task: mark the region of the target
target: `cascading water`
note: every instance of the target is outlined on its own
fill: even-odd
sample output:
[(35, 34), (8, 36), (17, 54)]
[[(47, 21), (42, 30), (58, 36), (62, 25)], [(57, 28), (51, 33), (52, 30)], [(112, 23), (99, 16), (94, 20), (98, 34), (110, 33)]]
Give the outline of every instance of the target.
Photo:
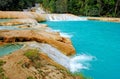
[(93, 57), (91, 56), (85, 55), (85, 54), (72, 57), (68, 57), (60, 52), (59, 50), (55, 48), (48, 44), (45, 44), (36, 43), (28, 45), (33, 48), (38, 48), (38, 49), (46, 54), (52, 59), (56, 62), (60, 64), (68, 69), (72, 72), (75, 73), (73, 72), (77, 72), (83, 69), (89, 69), (87, 61), (89, 61), (93, 60)]
[(73, 72), (80, 72), (80, 70), (87, 69), (89, 69), (89, 65), (90, 66), (88, 62), (93, 60), (94, 57), (89, 55), (83, 54), (79, 55), (77, 55), (71, 58), (70, 61), (70, 71)]
[(47, 14), (46, 17), (47, 20), (50, 21), (86, 21), (88, 19), (85, 17), (79, 17), (74, 15), (68, 14)]

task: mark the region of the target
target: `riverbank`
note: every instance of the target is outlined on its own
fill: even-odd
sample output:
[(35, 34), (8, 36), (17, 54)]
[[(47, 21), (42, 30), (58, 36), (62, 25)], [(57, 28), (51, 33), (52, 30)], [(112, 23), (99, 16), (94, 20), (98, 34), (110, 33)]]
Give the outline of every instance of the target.
[(98, 20), (102, 21), (115, 22), (120, 22), (120, 18), (116, 18), (108, 17), (87, 17), (88, 20)]

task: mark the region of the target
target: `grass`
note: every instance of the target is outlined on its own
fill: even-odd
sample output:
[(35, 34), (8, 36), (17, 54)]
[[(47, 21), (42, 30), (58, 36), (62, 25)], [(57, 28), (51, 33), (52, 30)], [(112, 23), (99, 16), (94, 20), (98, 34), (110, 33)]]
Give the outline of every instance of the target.
[[(41, 65), (40, 59), (41, 61), (39, 51), (36, 49), (29, 49), (23, 54), (32, 61), (30, 62), (34, 64), (32, 65), (36, 68), (39, 68)], [(27, 65), (27, 63), (24, 64)]]
[[(39, 51), (37, 49), (28, 49), (27, 51), (26, 50), (24, 54), (25, 56), (31, 60), (32, 64), (36, 69), (39, 69), (42, 65), (41, 61), (40, 62), (41, 58), (40, 57)], [(66, 69), (63, 69), (60, 66), (56, 66), (59, 69), (61, 70), (62, 69), (63, 70), (63, 73), (64, 71), (67, 71), (68, 74), (70, 74), (71, 76), (74, 76), (74, 77), (80, 77), (81, 79), (94, 79), (90, 77), (86, 77), (86, 76), (84, 76), (82, 73), (72, 73), (70, 71), (67, 71)], [(30, 76), (27, 79), (36, 79)], [(27, 67), (27, 63), (25, 63), (23, 66)], [(41, 71), (38, 72), (41, 73)], [(29, 65), (29, 64), (28, 65)], [(29, 66), (28, 66), (29, 67)]]
[(36, 79), (31, 76), (28, 76), (30, 77), (27, 77), (27, 79)]
[(81, 78), (82, 79), (94, 79), (92, 77), (88, 77), (86, 76), (82, 73), (78, 72), (72, 73), (69, 71), (67, 71), (67, 73), (73, 75), (71, 76), (76, 76), (77, 78), (77, 76)]
[(3, 66), (6, 62), (2, 60), (0, 60), (0, 66)]
[(30, 59), (31, 61), (35, 61), (39, 59), (40, 55), (39, 57), (39, 51), (36, 49), (28, 49), (25, 53), (24, 55)]
[(6, 62), (2, 60), (0, 60), (0, 79), (10, 79), (6, 77), (4, 73), (4, 69), (2, 67)]
[(78, 72), (80, 73), (75, 73), (72, 75), (79, 76), (82, 78), (80, 79), (94, 79), (92, 77), (88, 77), (84, 75), (85, 74)]

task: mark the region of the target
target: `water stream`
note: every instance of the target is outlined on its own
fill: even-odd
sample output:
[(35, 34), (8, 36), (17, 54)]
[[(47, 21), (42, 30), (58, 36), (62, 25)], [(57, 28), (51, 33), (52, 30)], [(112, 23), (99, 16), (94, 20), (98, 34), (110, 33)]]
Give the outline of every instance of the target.
[(90, 61), (93, 60), (94, 57), (93, 56), (89, 56), (84, 54), (78, 55), (71, 57), (69, 57), (63, 54), (62, 52), (48, 44), (36, 43), (28, 45), (33, 48), (38, 48), (38, 49), (46, 54), (52, 59), (56, 62), (67, 68), (69, 70), (74, 73), (75, 72), (79, 72), (81, 70), (85, 69), (89, 69), (89, 65), (87, 64), (90, 64), (86, 61)]

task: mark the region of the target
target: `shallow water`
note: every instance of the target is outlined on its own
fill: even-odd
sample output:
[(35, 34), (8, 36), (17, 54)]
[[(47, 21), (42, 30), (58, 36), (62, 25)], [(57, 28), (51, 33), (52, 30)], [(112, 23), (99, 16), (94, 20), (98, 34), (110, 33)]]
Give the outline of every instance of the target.
[(90, 61), (90, 65), (86, 65), (90, 67), (89, 70), (82, 70), (81, 73), (82, 71), (85, 75), (93, 77), (95, 79), (120, 79), (120, 62), (119, 64), (120, 58), (120, 23), (107, 22), (97, 21), (61, 21), (51, 22), (53, 21), (49, 21), (44, 23), (48, 24), (52, 29), (59, 30), (64, 33), (67, 33), (72, 36), (71, 39), (76, 50), (77, 54), (84, 54), (91, 55), (96, 57), (96, 59), (91, 62)]
[(11, 53), (21, 48), (23, 45), (19, 44), (8, 44), (4, 45), (0, 45), (0, 56), (3, 56)]
[(11, 20), (13, 19), (0, 19), (0, 22), (6, 22)]

